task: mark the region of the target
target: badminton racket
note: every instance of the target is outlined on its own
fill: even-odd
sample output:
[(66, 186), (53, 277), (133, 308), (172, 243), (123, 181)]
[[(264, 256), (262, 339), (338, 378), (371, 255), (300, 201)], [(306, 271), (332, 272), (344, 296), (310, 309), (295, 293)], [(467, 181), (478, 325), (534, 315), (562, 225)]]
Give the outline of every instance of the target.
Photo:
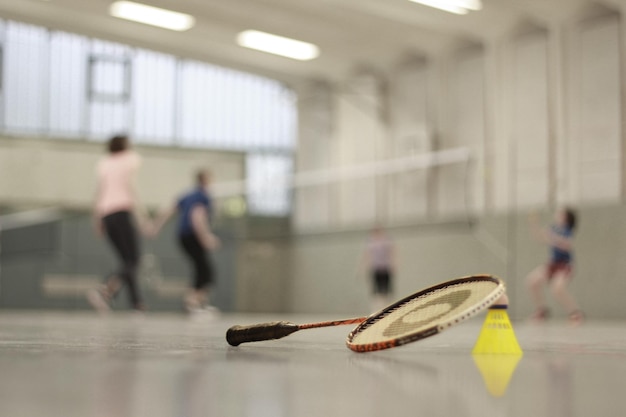
[(505, 292), (504, 283), (498, 278), (488, 275), (476, 275), (456, 279), (433, 286), (415, 293), (367, 317), (298, 325), (285, 321), (244, 326), (233, 326), (227, 331), (226, 338), (229, 344), (236, 346), (242, 343), (282, 338), (300, 330), (314, 328), (358, 323), (357, 327), (349, 334), (346, 343), (351, 350), (358, 352), (375, 351), (399, 346), (432, 336), (483, 311), (496, 302)]

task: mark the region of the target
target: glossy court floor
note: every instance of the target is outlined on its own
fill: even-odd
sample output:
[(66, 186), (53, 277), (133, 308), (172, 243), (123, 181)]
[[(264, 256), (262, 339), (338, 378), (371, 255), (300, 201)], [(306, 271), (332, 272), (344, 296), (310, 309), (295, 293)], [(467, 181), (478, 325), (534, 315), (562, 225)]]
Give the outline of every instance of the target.
[(326, 416), (478, 416), (589, 417), (626, 415), (626, 322), (588, 322), (574, 329), (559, 321), (543, 325), (514, 323), (516, 335), (525, 352), (522, 358), (508, 355), (470, 355), (485, 316), (478, 317), (431, 338), (398, 348), (372, 353), (353, 353), (343, 345), (351, 326), (300, 331), (284, 339), (229, 347), (223, 336), (230, 325), (284, 319), (300, 322), (316, 321), (330, 317), (226, 315), (217, 318), (154, 314), (140, 317), (118, 312), (102, 318), (90, 313), (0, 312), (0, 417), (178, 417), (213, 416), (224, 417), (265, 416), (269, 417)]

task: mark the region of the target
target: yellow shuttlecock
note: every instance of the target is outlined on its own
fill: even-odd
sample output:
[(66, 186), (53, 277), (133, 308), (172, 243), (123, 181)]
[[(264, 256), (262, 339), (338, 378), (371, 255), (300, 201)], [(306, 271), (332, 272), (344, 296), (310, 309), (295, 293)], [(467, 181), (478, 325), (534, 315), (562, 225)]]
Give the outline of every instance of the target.
[(523, 355), (521, 354), (473, 354), (473, 359), (481, 374), (487, 389), (490, 394), (495, 397), (500, 397), (504, 395), (508, 387), (509, 383), (516, 368)]
[(508, 315), (506, 306), (496, 306), (489, 309), (477, 341), (472, 351), (473, 354), (510, 354), (521, 355), (523, 352), (518, 342), (516, 337)]

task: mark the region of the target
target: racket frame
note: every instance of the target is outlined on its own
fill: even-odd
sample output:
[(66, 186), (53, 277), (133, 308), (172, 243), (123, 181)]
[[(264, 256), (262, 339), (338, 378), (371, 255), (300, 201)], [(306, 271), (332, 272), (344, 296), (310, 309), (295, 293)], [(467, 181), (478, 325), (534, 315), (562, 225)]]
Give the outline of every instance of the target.
[[(346, 340), (346, 344), (348, 348), (356, 352), (365, 352), (376, 351), (400, 346), (435, 335), (448, 328), (472, 317), (485, 310), (495, 303), (505, 292), (505, 287), (502, 280), (491, 275), (473, 275), (452, 280), (432, 286), (404, 298), (371, 315), (354, 329), (348, 336)], [(470, 282), (483, 282), (488, 281), (497, 284), (493, 291), (480, 302), (454, 315), (442, 323), (438, 323), (414, 333), (411, 333), (400, 337), (379, 342), (367, 343), (354, 343), (354, 339), (357, 335), (407, 303), (426, 294), (457, 285)]]

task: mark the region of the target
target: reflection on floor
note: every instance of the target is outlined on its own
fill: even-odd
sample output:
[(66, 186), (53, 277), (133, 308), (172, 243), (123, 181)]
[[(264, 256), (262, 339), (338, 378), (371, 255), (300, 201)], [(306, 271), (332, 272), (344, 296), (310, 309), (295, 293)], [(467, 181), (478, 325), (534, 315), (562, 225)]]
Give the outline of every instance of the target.
[(0, 416), (96, 417), (295, 416), (385, 416), (402, 414), (429, 416), (517, 416), (552, 417), (623, 416), (621, 401), (626, 383), (626, 322), (590, 322), (574, 329), (559, 321), (540, 326), (513, 322), (517, 338), (525, 353), (522, 358), (470, 354), (482, 325), (481, 316), (434, 337), (392, 350), (359, 354), (348, 350), (343, 343), (351, 326), (302, 331), (280, 340), (229, 347), (223, 337), (230, 325), (287, 319), (297, 322), (324, 320), (330, 317), (299, 317), (236, 315), (188, 317), (176, 315), (148, 315), (144, 317), (121, 313), (102, 318), (86, 312), (73, 313), (11, 312), (0, 310)]

